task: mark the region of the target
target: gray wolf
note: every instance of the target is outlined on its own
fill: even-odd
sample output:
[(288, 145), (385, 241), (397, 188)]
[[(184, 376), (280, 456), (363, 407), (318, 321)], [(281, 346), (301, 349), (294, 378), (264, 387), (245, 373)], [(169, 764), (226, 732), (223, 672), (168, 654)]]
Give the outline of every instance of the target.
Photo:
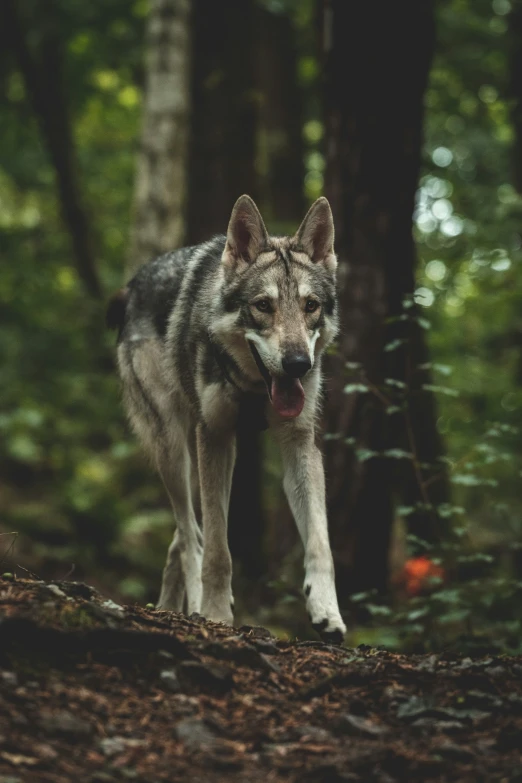
[(286, 494), (304, 546), (304, 593), (311, 622), (325, 640), (341, 642), (346, 629), (339, 611), (327, 527), (324, 474), (321, 454), (314, 441), (321, 389), (321, 355), (338, 330), (335, 282), (334, 224), (328, 201), (322, 197), (313, 204), (294, 237), (271, 237), (252, 198), (242, 195), (234, 205), (226, 236), (217, 236), (203, 244), (173, 251), (145, 264), (127, 286), (112, 301), (107, 314), (108, 325), (119, 329), (117, 354), (125, 407), (132, 425), (162, 479), (169, 496), (177, 525), (165, 565), (158, 608), (199, 613), (209, 620), (233, 623), (232, 566), (227, 540), (227, 519), (235, 452), (235, 434), (242, 401), (249, 395), (258, 399), (281, 450)]

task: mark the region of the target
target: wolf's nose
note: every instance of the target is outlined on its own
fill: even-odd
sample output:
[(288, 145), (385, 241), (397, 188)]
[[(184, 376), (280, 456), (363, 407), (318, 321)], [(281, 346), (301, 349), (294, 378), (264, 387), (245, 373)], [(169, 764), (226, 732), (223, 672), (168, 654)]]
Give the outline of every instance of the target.
[(290, 376), (294, 378), (301, 378), (311, 369), (312, 365), (309, 357), (305, 355), (297, 354), (296, 354), (283, 358), (282, 363), (284, 371)]

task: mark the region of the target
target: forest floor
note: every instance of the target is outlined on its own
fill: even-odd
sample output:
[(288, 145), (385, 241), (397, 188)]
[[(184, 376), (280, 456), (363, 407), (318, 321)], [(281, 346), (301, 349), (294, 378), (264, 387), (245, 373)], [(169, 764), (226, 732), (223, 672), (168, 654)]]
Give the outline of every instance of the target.
[(21, 580), (8, 575), (0, 579), (0, 783), (29, 783), (33, 781), (107, 783), (115, 781), (222, 783), (230, 781), (311, 783), (421, 781), (522, 782), (522, 658), (493, 657), (472, 659), (449, 655), (404, 656), (366, 647), (351, 649), (315, 642), (289, 642), (276, 639), (261, 627), (234, 628), (176, 614), (114, 604), (83, 583)]

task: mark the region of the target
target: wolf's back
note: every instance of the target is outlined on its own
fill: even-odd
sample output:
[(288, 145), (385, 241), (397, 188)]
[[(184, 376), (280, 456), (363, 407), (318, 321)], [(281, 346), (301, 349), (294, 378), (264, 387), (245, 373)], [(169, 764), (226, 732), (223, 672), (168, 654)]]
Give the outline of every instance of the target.
[(106, 324), (108, 328), (118, 330), (120, 340), (128, 322), (148, 322), (160, 338), (165, 336), (169, 315), (175, 305), (191, 260), (195, 255), (199, 246), (182, 248), (162, 255), (142, 265), (135, 275), (125, 287), (117, 291), (110, 299), (106, 312)]

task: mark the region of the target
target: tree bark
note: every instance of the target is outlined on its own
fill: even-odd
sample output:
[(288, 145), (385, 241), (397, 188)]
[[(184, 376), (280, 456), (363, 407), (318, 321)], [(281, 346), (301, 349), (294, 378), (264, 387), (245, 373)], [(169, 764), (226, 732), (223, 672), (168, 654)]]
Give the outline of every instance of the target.
[[(233, 205), (241, 193), (247, 193), (256, 199), (260, 196), (259, 179), (256, 167), (256, 138), (259, 114), (255, 91), (255, 57), (258, 8), (253, 0), (227, 0), (226, 4), (212, 0), (194, 0), (192, 23), (194, 53), (191, 76), (192, 112), (190, 126), (188, 207), (187, 214), (187, 240), (190, 245), (204, 241), (218, 233), (225, 234)], [(229, 514), (229, 538), (232, 555), (241, 565), (246, 579), (256, 581), (264, 569), (263, 535), (264, 527), (261, 484), (262, 466), (262, 440), (258, 433), (239, 428), (236, 465), (234, 473)]]
[(186, 197), (186, 171), (188, 119), (189, 113), (190, 0), (153, 0), (148, 21), (146, 49), (146, 79), (144, 97), (144, 117), (140, 149), (138, 154), (134, 202), (134, 217), (131, 232), (131, 245), (126, 276), (131, 277), (139, 265), (153, 257), (182, 245), (184, 238), (184, 213)]
[(285, 14), (278, 14), (259, 9), (257, 52), (257, 78), (260, 106), (259, 129), (259, 165), (261, 176), (261, 207), (266, 221), (274, 223), (282, 233), (295, 230), (305, 214), (304, 188), (303, 95), (299, 84), (297, 70), (298, 44), (294, 22)]
[[(259, 100), (258, 164), (260, 176), (260, 204), (265, 221), (273, 227), (274, 233), (291, 234), (297, 229), (305, 214), (304, 181), (305, 174), (303, 133), (304, 95), (298, 76), (299, 43), (295, 23), (287, 14), (259, 9), (256, 69)], [(294, 546), (300, 546), (293, 518), (281, 485), (277, 499), (277, 510), (267, 514), (265, 525), (266, 572), (271, 580), (279, 575), (282, 563)]]
[(194, 0), (193, 27), (194, 52), (191, 88), (193, 110), (191, 119), (189, 159), (190, 181), (187, 218), (187, 237), (189, 244), (205, 241), (215, 233), (225, 233), (233, 204), (242, 193), (248, 193), (256, 200), (259, 195), (258, 179), (256, 169), (256, 135), (258, 123), (258, 113), (254, 85), (256, 16), (257, 10), (253, 0), (229, 0), (225, 3), (219, 3), (214, 0)]
[[(409, 321), (388, 322), (403, 313), (403, 299), (414, 290), (415, 250), (412, 235), (412, 217), (420, 164), (424, 95), (434, 44), (434, 25), (432, 3), (414, 1), (357, 3), (344, 0), (323, 0), (327, 163), (325, 187), (336, 221), (336, 249), (339, 256), (339, 294), (342, 326), (338, 354), (326, 362), (327, 381), (326, 430), (338, 438), (327, 442), (326, 459), (331, 533), (341, 602), (351, 591), (373, 588), (383, 592), (387, 589), (389, 545), (396, 499), (401, 496), (411, 503), (422, 502), (430, 492), (440, 495), (446, 485), (444, 475), (424, 489), (425, 476), (419, 462), (438, 460), (442, 445), (436, 427), (435, 404), (429, 393), (419, 391), (428, 378), (417, 367), (428, 358), (423, 334), (415, 319), (415, 308), (409, 309)], [(373, 392), (385, 389), (388, 376), (408, 384), (408, 414), (387, 415), (385, 402)], [(431, 511), (416, 516), (416, 533), (432, 540), (440, 531)], [(371, 387), (368, 393), (343, 393), (347, 380), (346, 362), (357, 363), (356, 380)], [(374, 455), (393, 448), (417, 453), (416, 461), (394, 460)], [(407, 341), (398, 350), (385, 352), (383, 347), (394, 338)]]
[[(77, 159), (64, 82), (64, 57), (63, 44), (54, 21), (52, 10), (48, 6), (45, 16), (38, 20), (38, 38), (33, 48), (28, 45), (28, 32), (32, 31), (24, 24), (20, 5), (11, 0), (4, 0), (0, 5), (1, 40), (4, 46), (12, 50), (21, 73), (44, 139), (55, 172), (61, 210), (64, 222), (70, 234), (77, 271), (87, 292), (97, 299), (103, 295), (96, 268), (91, 231), (88, 218), (82, 201), (77, 170)], [(31, 25), (34, 31), (35, 25), (34, 18)]]

